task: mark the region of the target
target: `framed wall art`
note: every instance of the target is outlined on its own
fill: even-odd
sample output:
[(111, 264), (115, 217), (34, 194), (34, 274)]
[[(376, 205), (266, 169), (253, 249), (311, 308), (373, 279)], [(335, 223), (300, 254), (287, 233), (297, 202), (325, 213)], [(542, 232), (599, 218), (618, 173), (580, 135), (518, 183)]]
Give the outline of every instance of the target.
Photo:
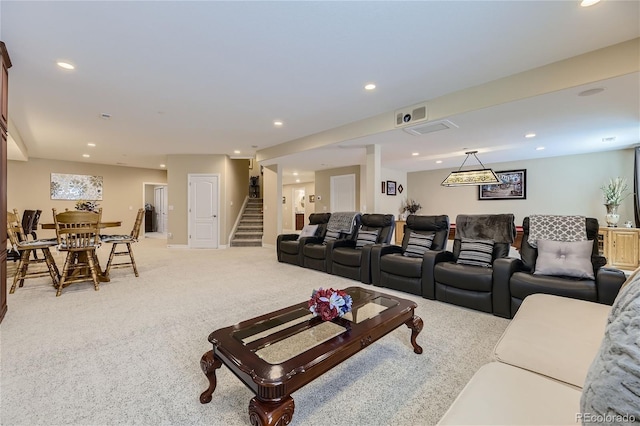
[(78, 175), (70, 174), (51, 173), (50, 190), (50, 196), (52, 200), (103, 200), (103, 176)]
[(501, 179), (502, 183), (498, 184), (489, 184), (479, 186), (479, 200), (509, 200), (526, 199), (526, 169), (522, 169), (518, 170), (496, 171), (496, 175)]
[(387, 195), (391, 195), (395, 196), (396, 194), (396, 181), (386, 181), (386, 183)]

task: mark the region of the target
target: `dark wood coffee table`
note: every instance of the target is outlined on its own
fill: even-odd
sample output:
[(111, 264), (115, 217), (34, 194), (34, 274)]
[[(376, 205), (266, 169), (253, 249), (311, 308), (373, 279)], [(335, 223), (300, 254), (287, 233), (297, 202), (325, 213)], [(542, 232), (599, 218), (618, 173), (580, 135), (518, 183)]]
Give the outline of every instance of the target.
[(256, 396), (249, 402), (249, 417), (252, 425), (273, 425), (289, 424), (294, 412), (294, 403), (291, 394), (324, 373), (398, 327), (405, 323), (411, 330), (411, 343), (415, 353), (422, 354), (422, 349), (415, 341), (423, 326), (423, 319), (413, 314), (417, 305), (411, 301), (382, 293), (357, 287), (344, 289), (353, 299), (352, 311), (343, 317), (326, 322), (317, 317), (311, 317), (306, 301), (211, 333), (208, 338), (214, 348), (203, 355), (199, 364), (210, 383), (208, 389), (199, 396), (202, 404), (210, 402), (217, 383), (215, 372), (224, 363)]

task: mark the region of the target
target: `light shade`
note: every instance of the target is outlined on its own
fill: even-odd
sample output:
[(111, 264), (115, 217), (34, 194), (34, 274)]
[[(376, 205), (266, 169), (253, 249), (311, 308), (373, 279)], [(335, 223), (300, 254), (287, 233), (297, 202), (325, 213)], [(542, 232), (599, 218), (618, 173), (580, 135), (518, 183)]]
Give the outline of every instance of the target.
[(478, 170), (457, 171), (451, 172), (449, 176), (440, 184), (443, 186), (455, 186), (474, 185), (478, 185), (502, 183), (495, 173), (492, 169), (476, 169)]
[[(467, 156), (458, 170), (450, 173), (448, 177), (441, 183), (441, 186), (454, 186), (475, 185), (496, 184), (502, 182), (491, 168), (486, 168), (476, 155), (478, 151), (470, 151), (465, 153)], [(462, 171), (462, 168), (471, 154), (472, 154), (484, 169), (478, 169)]]

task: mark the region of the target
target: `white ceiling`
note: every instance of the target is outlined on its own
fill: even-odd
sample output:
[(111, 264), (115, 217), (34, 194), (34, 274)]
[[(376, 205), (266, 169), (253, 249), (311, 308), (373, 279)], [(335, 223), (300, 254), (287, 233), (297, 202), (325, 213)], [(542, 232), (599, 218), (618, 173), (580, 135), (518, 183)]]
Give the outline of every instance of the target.
[[(13, 65), (10, 70), (9, 111), (15, 138), (23, 141), (29, 157), (156, 168), (172, 154), (219, 154), (253, 156), (257, 151), (361, 120), (468, 88), (628, 40), (640, 37), (640, 2), (605, 0), (591, 8), (580, 8), (579, 1), (267, 2), (125, 2), (30, 2), (0, 1), (0, 39), (6, 43)], [(460, 127), (417, 137), (395, 129), (278, 159), (284, 168), (284, 181), (289, 183), (295, 170), (305, 182), (314, 170), (364, 163), (364, 145), (381, 144), (382, 167), (409, 171), (459, 167), (464, 149), (481, 149), (483, 163), (489, 163), (632, 147), (640, 141), (640, 89), (638, 72), (604, 81), (447, 117)], [(577, 97), (579, 91), (600, 86), (607, 90), (591, 97)], [(74, 63), (77, 69), (68, 71), (55, 66), (58, 59)], [(362, 87), (370, 81), (378, 85), (376, 91), (366, 92)], [(523, 133), (535, 131), (539, 137), (525, 141)], [(284, 120), (282, 129), (272, 126), (275, 119)], [(101, 112), (113, 116), (108, 120), (101, 118)], [(615, 136), (613, 143), (601, 141)]]

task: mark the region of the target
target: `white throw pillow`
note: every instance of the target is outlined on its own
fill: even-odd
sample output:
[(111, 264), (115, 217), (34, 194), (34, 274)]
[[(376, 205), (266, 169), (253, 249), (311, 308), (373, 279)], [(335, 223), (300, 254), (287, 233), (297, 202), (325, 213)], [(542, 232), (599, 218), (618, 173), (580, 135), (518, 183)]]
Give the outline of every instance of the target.
[(566, 276), (580, 278), (594, 279), (594, 272), (591, 257), (593, 246), (593, 241), (588, 240), (584, 241), (568, 242), (545, 240), (537, 240), (538, 250), (534, 274), (537, 275)]
[(317, 224), (313, 225), (305, 225), (302, 230), (300, 236), (301, 237), (309, 237), (314, 236), (318, 228)]

